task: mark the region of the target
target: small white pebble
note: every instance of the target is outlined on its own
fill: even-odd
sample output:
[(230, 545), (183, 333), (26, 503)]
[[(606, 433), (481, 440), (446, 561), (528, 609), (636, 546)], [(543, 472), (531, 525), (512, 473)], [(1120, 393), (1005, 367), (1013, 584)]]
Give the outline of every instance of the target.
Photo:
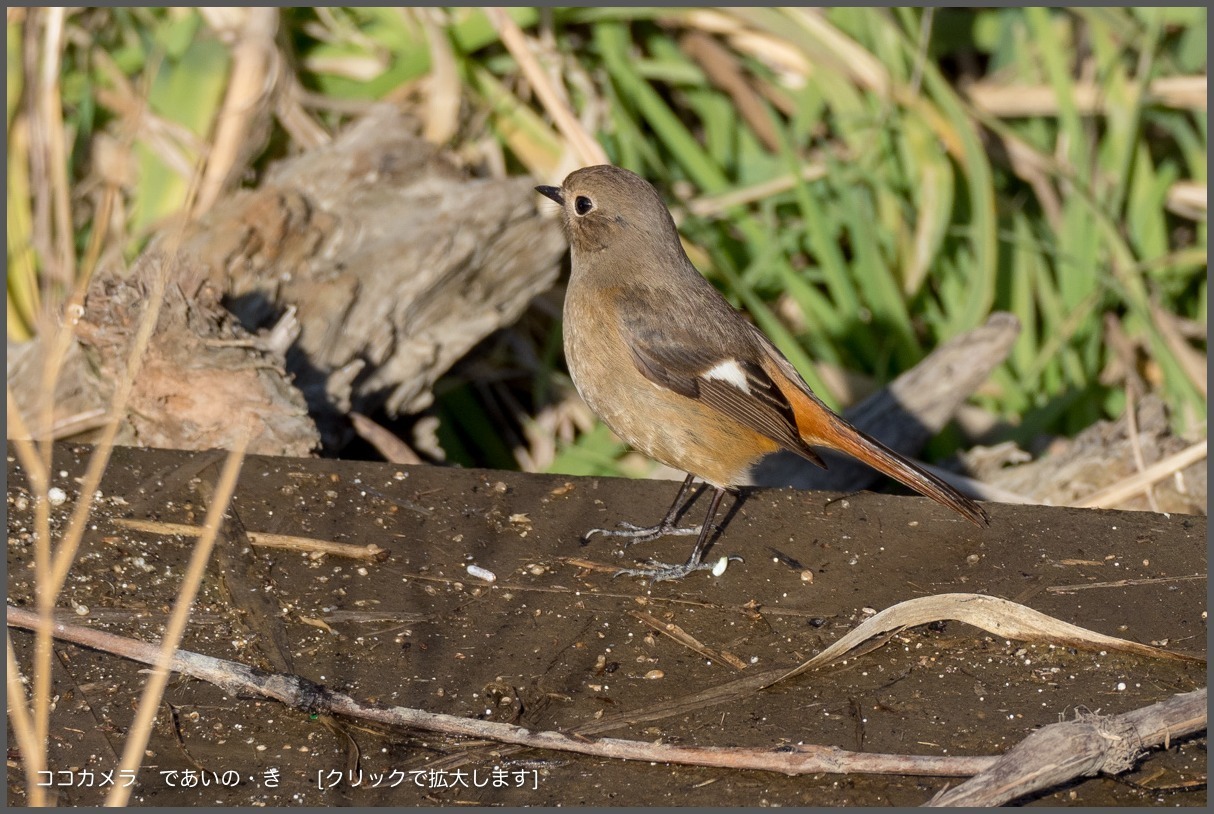
[(1125, 682), (1118, 682), (1116, 686), (1116, 690), (1120, 692), (1121, 691), (1125, 691), (1126, 687)]
[(495, 582), (497, 578), (495, 573), (479, 566), (470, 564), (466, 568), (467, 573), (473, 577), (478, 578), (490, 583)]
[(646, 673), (644, 677), (647, 680), (656, 680), (664, 678), (664, 671), (658, 669), (654, 669)]
[(54, 506), (59, 506), (66, 502), (67, 498), (66, 492), (61, 488), (57, 487), (53, 487), (48, 490), (47, 497), (50, 504)]
[(89, 607), (83, 604), (79, 604), (75, 606), (75, 611), (78, 615), (83, 616), (87, 616), (89, 613)]
[(727, 568), (729, 560), (727, 556), (722, 556), (714, 565), (711, 572), (714, 577), (718, 577), (722, 575)]

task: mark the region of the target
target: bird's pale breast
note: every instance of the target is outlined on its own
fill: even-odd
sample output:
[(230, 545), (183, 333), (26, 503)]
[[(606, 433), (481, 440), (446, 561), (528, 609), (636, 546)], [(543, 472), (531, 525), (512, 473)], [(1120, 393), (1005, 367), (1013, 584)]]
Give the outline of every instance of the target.
[(572, 284), (565, 295), (563, 344), (567, 363), (577, 391), (590, 408), (625, 442), (659, 462), (694, 475), (718, 487), (748, 484), (750, 467), (761, 456), (778, 448), (776, 443), (696, 400), (681, 396), (645, 378), (636, 367), (620, 329), (619, 321), (609, 316), (615, 311), (602, 299), (611, 296), (605, 291), (583, 290)]

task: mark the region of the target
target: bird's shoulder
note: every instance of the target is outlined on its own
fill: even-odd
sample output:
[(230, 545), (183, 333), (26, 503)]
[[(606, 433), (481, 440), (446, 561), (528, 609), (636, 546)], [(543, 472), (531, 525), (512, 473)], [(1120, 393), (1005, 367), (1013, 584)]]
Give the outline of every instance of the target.
[(695, 276), (677, 285), (659, 285), (635, 284), (614, 289), (610, 294), (621, 324), (626, 333), (637, 340), (657, 346), (675, 348), (686, 346), (698, 348), (697, 357), (706, 354), (724, 357), (731, 354), (754, 356), (760, 349), (758, 339), (749, 322), (723, 298), (709, 282), (695, 272)]

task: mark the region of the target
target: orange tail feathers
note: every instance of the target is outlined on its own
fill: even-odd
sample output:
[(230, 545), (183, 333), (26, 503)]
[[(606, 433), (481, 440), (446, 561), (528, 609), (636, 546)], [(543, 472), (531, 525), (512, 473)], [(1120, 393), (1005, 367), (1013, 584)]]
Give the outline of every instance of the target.
[(831, 421), (833, 431), (828, 445), (847, 453), (916, 491), (955, 511), (978, 526), (989, 526), (989, 516), (981, 505), (962, 494), (935, 475), (919, 467), (888, 447), (841, 420)]
[[(880, 442), (857, 429), (826, 407), (799, 378), (791, 365), (773, 349), (765, 369), (788, 399), (793, 409), (798, 433), (805, 445), (822, 446), (845, 452), (912, 489), (955, 511), (978, 526), (989, 526), (989, 516), (982, 506)], [(796, 451), (812, 460), (818, 457), (806, 446)]]

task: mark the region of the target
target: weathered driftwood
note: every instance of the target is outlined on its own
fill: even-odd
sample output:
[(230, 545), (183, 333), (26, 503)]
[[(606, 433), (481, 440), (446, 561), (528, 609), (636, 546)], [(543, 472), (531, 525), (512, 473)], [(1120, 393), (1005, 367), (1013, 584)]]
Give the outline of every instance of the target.
[[(902, 454), (913, 455), (950, 420), (961, 405), (1006, 358), (1020, 329), (1018, 320), (1011, 314), (999, 312), (990, 316), (984, 325), (960, 335), (941, 345), (913, 368), (870, 397), (846, 410), (843, 414), (854, 425)], [(768, 457), (756, 467), (755, 480), (757, 485), (777, 487), (790, 486), (802, 489), (828, 489), (846, 491), (864, 489), (883, 477), (873, 469), (848, 457), (825, 453), (828, 469), (824, 470), (791, 453), (782, 452)]]
[(9, 385), (31, 433), (39, 437), (77, 435), (107, 420), (117, 383), (126, 376), (135, 335), (157, 275), (168, 274), (173, 282), (165, 287), (158, 321), (143, 356), (117, 436), (117, 444), (182, 449), (231, 448), (246, 426), (254, 432), (250, 450), (262, 454), (304, 456), (314, 449), (320, 439), (299, 392), (291, 386), (281, 355), (252, 336), (222, 307), (217, 290), (202, 284), (203, 273), (199, 266), (150, 252), (124, 277), (103, 273), (93, 280), (60, 373), (54, 384), (52, 427), (37, 424), (48, 337), (8, 348)]
[[(966, 456), (981, 480), (1015, 492), (1042, 503), (1053, 505), (1083, 505), (1084, 499), (1103, 488), (1188, 448), (1193, 442), (1175, 434), (1169, 424), (1166, 407), (1158, 396), (1150, 394), (1134, 402), (1134, 413), (1128, 411), (1115, 421), (1100, 421), (1084, 430), (1073, 439), (1058, 439), (1039, 459), (1013, 466), (1005, 466), (1024, 454), (1014, 449), (974, 450)], [(1207, 512), (1207, 464), (1203, 458), (1182, 468), (1153, 487), (1150, 498), (1140, 494), (1116, 504), (1116, 508), (1196, 514)], [(1141, 455), (1141, 468), (1135, 460)]]
[(256, 190), (243, 191), (215, 207), (186, 233), (181, 249), (202, 263), (246, 327), (259, 330), (290, 305), (296, 309), (301, 334), (288, 355), (288, 364), (328, 442), (334, 440), (335, 429), (324, 420), (354, 410), (367, 414), (384, 407), (390, 414), (415, 412), (430, 404), (433, 382), (483, 337), (515, 320), (535, 295), (549, 288), (557, 276), (566, 244), (554, 219), (540, 216), (530, 178), (471, 178), (414, 133), (411, 121), (393, 106), (379, 106), (331, 143), (279, 164)]
[[(278, 164), (257, 189), (240, 191), (215, 205), (199, 222), (165, 230), (129, 275), (100, 273), (90, 286), (77, 338), (55, 390), (54, 435), (65, 438), (104, 420), (115, 380), (122, 375), (135, 323), (145, 302), (149, 273), (166, 265), (171, 276), (164, 310), (122, 427), (118, 443), (190, 449), (229, 448), (247, 416), (255, 426), (251, 452), (306, 456), (322, 438), (331, 448), (343, 445), (349, 411), (402, 413), (420, 410), (430, 403), (432, 383), (479, 340), (515, 320), (535, 295), (552, 286), (566, 246), (555, 220), (540, 215), (530, 179), (470, 178), (415, 134), (409, 120), (394, 107), (382, 105), (327, 145)], [(32, 420), (44, 354), (40, 340), (8, 350), (9, 379), (24, 413)], [(253, 335), (281, 322), (286, 326), (259, 342)]]

